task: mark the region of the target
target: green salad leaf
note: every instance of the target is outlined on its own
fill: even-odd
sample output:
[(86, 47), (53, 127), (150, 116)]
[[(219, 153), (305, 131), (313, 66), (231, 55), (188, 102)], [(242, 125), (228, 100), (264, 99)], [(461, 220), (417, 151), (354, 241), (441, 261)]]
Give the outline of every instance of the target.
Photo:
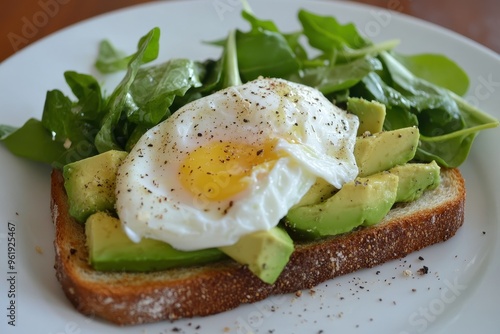
[(399, 63), (400, 63), (416, 76), (434, 84), (447, 89), (459, 95), (465, 95), (469, 86), (469, 79), (465, 71), (447, 57), (437, 54), (427, 54), (405, 55), (395, 53), (393, 54)]
[(140, 38), (135, 52), (129, 55), (115, 48), (111, 42), (105, 40), (100, 43), (95, 66), (102, 73), (124, 72), (124, 77), (110, 95), (106, 97), (97, 80), (90, 75), (68, 71), (63, 76), (75, 97), (67, 97), (59, 90), (48, 90), (41, 120), (30, 119), (20, 128), (0, 124), (0, 139), (12, 153), (60, 168), (68, 163), (112, 149), (129, 150), (147, 130), (166, 119), (185, 104), (224, 88), (240, 84), (260, 77), (279, 77), (316, 88), (334, 103), (342, 107), (351, 96), (382, 102), (386, 107), (385, 131), (414, 125), (419, 128), (421, 136), (415, 159), (422, 161), (436, 161), (443, 167), (457, 167), (465, 161), (479, 131), (498, 126), (498, 120), (471, 105), (462, 97), (468, 90), (469, 80), (465, 72), (455, 62), (443, 55), (431, 54), (403, 55), (394, 50), (400, 41), (394, 40), (374, 43), (361, 35), (353, 23), (342, 24), (334, 17), (321, 15), (302, 10), (298, 11), (299, 30), (285, 33), (272, 21), (259, 18), (245, 5), (241, 15), (249, 25), (248, 31), (231, 30), (226, 37), (209, 44), (222, 49), (219, 59), (192, 60), (188, 59), (173, 59), (150, 65), (158, 57), (160, 30), (156, 27)]
[[(136, 53), (126, 56), (125, 53), (117, 49), (107, 40), (102, 40), (99, 46), (99, 50), (95, 66), (101, 73), (111, 73), (126, 69), (133, 58), (137, 58), (138, 54)], [(159, 52), (159, 40), (160, 32), (159, 28), (154, 28), (146, 35), (141, 38), (138, 43), (138, 49), (145, 47), (144, 50), (140, 51), (140, 63), (147, 63), (156, 59)]]
[(6, 148), (18, 156), (26, 158), (35, 161), (54, 165), (67, 151), (63, 145), (53, 140), (50, 132), (43, 126), (41, 121), (30, 117), (23, 126), (18, 129), (16, 128), (5, 126), (0, 126), (0, 138), (3, 142)]
[(115, 89), (109, 98), (106, 103), (106, 116), (104, 117), (102, 126), (98, 131), (95, 138), (95, 145), (99, 153), (111, 150), (119, 150), (123, 148), (123, 143), (119, 143), (119, 139), (115, 136), (114, 131), (121, 118), (125, 106), (130, 97), (129, 90), (135, 79), (141, 65), (145, 62), (143, 59), (150, 60), (150, 53), (154, 53), (158, 54), (158, 50), (159, 36), (160, 32), (158, 28), (155, 28), (146, 35), (140, 39), (137, 52), (133, 54), (128, 63), (127, 70), (125, 76)]

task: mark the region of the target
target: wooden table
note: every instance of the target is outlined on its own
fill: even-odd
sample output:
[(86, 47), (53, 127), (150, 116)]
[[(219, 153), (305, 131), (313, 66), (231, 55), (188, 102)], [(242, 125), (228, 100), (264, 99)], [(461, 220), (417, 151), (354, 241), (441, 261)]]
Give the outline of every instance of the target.
[[(141, 3), (149, 2), (153, 0), (87, 0), (83, 1), (71, 0), (2, 0), (0, 7), (0, 62), (14, 54), (31, 43), (62, 28), (90, 17), (116, 9)], [(356, 0), (356, 2), (369, 4), (411, 15), (442, 26), (455, 31), (476, 41), (500, 54), (500, 30), (498, 26), (500, 19), (500, 9), (498, 0), (438, 0)]]

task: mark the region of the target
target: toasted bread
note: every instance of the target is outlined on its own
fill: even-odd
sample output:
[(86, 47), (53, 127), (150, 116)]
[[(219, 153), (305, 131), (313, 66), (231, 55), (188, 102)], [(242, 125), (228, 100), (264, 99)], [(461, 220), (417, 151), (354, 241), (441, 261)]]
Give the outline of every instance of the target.
[(124, 273), (97, 272), (89, 265), (83, 225), (76, 222), (68, 213), (68, 205), (61, 172), (54, 169), (51, 178), (51, 209), (55, 227), (56, 275), (66, 295), (78, 311), (86, 315), (98, 317), (120, 325), (136, 324), (214, 314), (235, 308), (240, 304), (256, 302), (274, 294), (284, 294), (310, 288), (324, 281), (364, 268), (372, 267), (391, 260), (400, 258), (429, 245), (447, 240), (452, 237), (463, 223), (464, 217), (465, 193), (464, 181), (458, 169), (441, 169), (442, 183), (437, 189), (426, 191), (422, 197), (413, 203), (396, 205), (381, 223), (372, 227), (362, 228), (346, 234), (312, 242), (296, 243), (295, 250), (288, 264), (276, 282), (270, 286), (255, 276), (244, 266), (230, 260), (198, 266), (146, 273)]

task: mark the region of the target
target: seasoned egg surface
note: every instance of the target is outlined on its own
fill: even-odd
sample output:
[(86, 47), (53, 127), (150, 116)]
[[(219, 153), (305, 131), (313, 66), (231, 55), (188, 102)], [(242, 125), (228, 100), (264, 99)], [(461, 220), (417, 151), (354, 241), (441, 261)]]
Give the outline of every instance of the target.
[(354, 179), (358, 171), (353, 154), (358, 119), (333, 105), (318, 91), (309, 87), (279, 79), (260, 79), (239, 86), (228, 88), (184, 106), (165, 121), (151, 129), (141, 138), (120, 167), (116, 180), (117, 212), (128, 236), (135, 241), (148, 237), (164, 241), (181, 250), (191, 250), (231, 245), (245, 234), (274, 227), (293, 205), (298, 202), (319, 177), (340, 189), (343, 184)]

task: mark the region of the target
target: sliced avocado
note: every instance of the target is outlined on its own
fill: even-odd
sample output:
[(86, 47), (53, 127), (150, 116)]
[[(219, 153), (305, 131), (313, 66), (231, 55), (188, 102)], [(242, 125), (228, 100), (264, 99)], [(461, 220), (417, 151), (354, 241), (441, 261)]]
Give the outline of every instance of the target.
[(358, 177), (352, 182), (347, 183), (334, 195), (322, 203), (291, 209), (285, 219), (285, 224), (298, 238), (313, 239), (348, 232), (361, 225), (366, 226), (378, 223), (389, 211), (395, 202), (398, 188), (398, 176), (387, 172), (381, 172), (365, 178)]
[(388, 171), (399, 177), (398, 189), (397, 194), (396, 202), (410, 202), (419, 198), (425, 190), (436, 188), (440, 183), (440, 167), (434, 160), (430, 163), (410, 163), (394, 167)]
[(85, 226), (85, 231), (87, 239), (87, 245), (89, 252), (89, 262), (94, 269), (101, 271), (120, 271), (143, 272), (161, 270), (176, 267), (200, 264), (211, 262), (226, 258), (226, 255), (217, 249), (208, 249), (196, 251), (178, 251), (168, 244), (160, 241), (145, 238), (138, 243), (131, 241), (122, 229), (119, 219), (112, 216), (104, 212), (96, 212), (87, 219)]
[(249, 270), (266, 283), (273, 284), (279, 276), (287, 264), (294, 249), (292, 240), (286, 231), (279, 227), (275, 227), (266, 231), (258, 231), (241, 237), (236, 244), (229, 246), (219, 247), (220, 250), (239, 263), (247, 265)]
[(311, 205), (319, 203), (331, 197), (337, 190), (335, 187), (323, 179), (322, 178), (318, 178), (305, 195), (301, 198), (299, 202), (292, 207), (293, 208), (302, 206), (307, 205)]
[(288, 262), (289, 259), (294, 250), (294, 246), (292, 240), (285, 230), (279, 227), (276, 227), (266, 231), (258, 231), (242, 237), (236, 244), (218, 248), (223, 252), (241, 264), (248, 265), (249, 270), (266, 283), (271, 284), (275, 282)]
[(419, 141), (419, 133), (418, 128), (410, 127), (389, 131), (385, 131), (366, 136), (358, 137), (355, 144), (354, 153), (357, 164), (359, 168), (359, 172), (358, 176), (363, 177), (389, 169), (397, 165), (401, 165), (409, 161), (414, 157)]
[(357, 135), (361, 136), (367, 132), (372, 133), (377, 133), (382, 131), (386, 113), (386, 109), (385, 105), (380, 103), (376, 101), (370, 101), (360, 98), (348, 98), (347, 105), (347, 111), (352, 113), (358, 116), (359, 120), (359, 125)]
[(115, 187), (116, 173), (120, 164), (127, 155), (127, 152), (121, 151), (111, 150), (101, 154), (71, 163), (63, 167), (64, 184), (68, 197), (69, 209), (69, 213), (78, 221), (83, 223), (91, 214), (100, 211), (110, 210), (114, 209), (115, 199)]

